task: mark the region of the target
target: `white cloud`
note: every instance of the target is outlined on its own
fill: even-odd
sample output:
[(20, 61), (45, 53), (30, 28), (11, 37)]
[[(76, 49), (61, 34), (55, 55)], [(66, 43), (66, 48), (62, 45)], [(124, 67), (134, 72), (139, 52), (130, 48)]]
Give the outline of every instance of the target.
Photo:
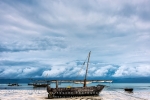
[(116, 70), (115, 74), (112, 76), (117, 77), (148, 77), (150, 74), (150, 72), (148, 71), (150, 68), (150, 66), (146, 64), (140, 64), (138, 65), (123, 65), (118, 68), (118, 70)]

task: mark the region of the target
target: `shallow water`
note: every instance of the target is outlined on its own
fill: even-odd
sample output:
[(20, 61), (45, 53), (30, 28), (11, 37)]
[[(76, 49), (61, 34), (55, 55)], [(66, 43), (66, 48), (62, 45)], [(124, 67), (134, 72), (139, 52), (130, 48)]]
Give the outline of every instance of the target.
[[(148, 83), (101, 83), (100, 84), (105, 85), (106, 85), (104, 89), (104, 90), (109, 91), (113, 90), (117, 90), (121, 91), (125, 88), (133, 88), (135, 92), (136, 91), (150, 91), (150, 84)], [(26, 84), (28, 83), (24, 83), (20, 84), (22, 83), (18, 84), (21, 86), (8, 86), (8, 84), (0, 84), (0, 88), (1, 90), (5, 89), (9, 89), (24, 90), (34, 90), (38, 89), (40, 90), (44, 90), (47, 88), (40, 88), (42, 87), (38, 88), (35, 88), (31, 85)], [(58, 85), (60, 86), (58, 87), (69, 87), (67, 86), (74, 87), (81, 87), (84, 85), (82, 84), (65, 83), (62, 83)], [(87, 84), (87, 86), (94, 86), (98, 85), (100, 83), (91, 83), (92, 84)], [(51, 83), (50, 86), (52, 87), (56, 87), (55, 83)]]

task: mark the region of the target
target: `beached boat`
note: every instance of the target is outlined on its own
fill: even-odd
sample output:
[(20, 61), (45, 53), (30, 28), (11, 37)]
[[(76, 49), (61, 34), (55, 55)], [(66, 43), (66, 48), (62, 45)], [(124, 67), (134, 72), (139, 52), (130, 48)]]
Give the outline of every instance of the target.
[(35, 81), (37, 82), (33, 83), (33, 86), (36, 87), (48, 87), (46, 86), (51, 85), (46, 81)]
[(55, 80), (56, 84), (56, 88), (51, 88), (48, 84), (47, 88), (48, 96), (49, 99), (56, 98), (70, 97), (83, 96), (98, 96), (101, 91), (102, 91), (105, 86), (103, 85), (91, 86), (87, 87), (86, 82), (87, 84), (86, 80), (87, 82), (87, 75), (89, 62), (91, 51), (90, 51), (88, 55), (88, 58), (86, 70), (85, 77), (83, 81), (83, 87), (58, 87), (58, 80)]

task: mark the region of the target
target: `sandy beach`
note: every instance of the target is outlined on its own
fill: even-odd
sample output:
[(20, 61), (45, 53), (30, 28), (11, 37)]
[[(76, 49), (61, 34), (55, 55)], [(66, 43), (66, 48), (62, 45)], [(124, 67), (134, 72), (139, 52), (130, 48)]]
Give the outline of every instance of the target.
[[(52, 100), (88, 100), (86, 99), (91, 100), (150, 100), (150, 91), (139, 91), (132, 93), (127, 93), (123, 91), (103, 91), (99, 94), (101, 95), (97, 97), (82, 97), (66, 98), (56, 98)], [(48, 93), (44, 90), (0, 90), (0, 100), (46, 100), (47, 98)]]

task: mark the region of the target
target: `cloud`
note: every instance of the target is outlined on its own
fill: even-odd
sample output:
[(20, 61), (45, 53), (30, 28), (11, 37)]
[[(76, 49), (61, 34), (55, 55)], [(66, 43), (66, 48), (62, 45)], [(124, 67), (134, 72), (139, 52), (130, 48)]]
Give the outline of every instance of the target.
[[(150, 13), (149, 15), (150, 7), (150, 2), (147, 0), (142, 1), (138, 0), (134, 0), (130, 1), (129, 0), (123, 1), (118, 0), (114, 1), (108, 0), (93, 0), (95, 1), (87, 0), (76, 0), (70, 1), (66, 0), (60, 1), (51, 1), (47, 0), (43, 1), (33, 1), (35, 0), (20, 1), (16, 0), (12, 1), (4, 0), (6, 1), (0, 1), (0, 46), (0, 65), (1, 69), (0, 77), (10, 77), (11, 74), (19, 77), (26, 77), (31, 76), (40, 77), (44, 76), (48, 74), (50, 78), (55, 76), (60, 77), (60, 76), (67, 77), (73, 77), (79, 71), (81, 63), (86, 57), (88, 52), (92, 51), (90, 62), (91, 64), (91, 68), (89, 68), (89, 76), (94, 77), (100, 77), (105, 76), (114, 77), (147, 76), (150, 74), (145, 70), (140, 70), (141, 66), (147, 69), (149, 65), (150, 47), (149, 48), (150, 40), (150, 33), (149, 35), (150, 27)], [(81, 71), (80, 77), (84, 76), (84, 71)], [(128, 70), (131, 70), (133, 74), (131, 76), (128, 72)], [(50, 69), (42, 66), (51, 66)], [(130, 63), (131, 68), (127, 67)], [(9, 76), (8, 72), (12, 72)], [(16, 68), (18, 72), (15, 71)], [(143, 72), (143, 74), (138, 74)], [(137, 62), (136, 64), (133, 62)], [(35, 73), (39, 73), (38, 75)]]
[[(60, 49), (64, 49), (66, 48), (65, 41), (63, 37), (54, 37), (46, 36), (41, 38), (37, 37), (35, 39), (29, 40), (20, 41), (20, 40), (9, 43), (6, 43), (2, 41), (0, 47), (0, 52), (18, 52), (27, 51), (34, 50), (32, 51), (41, 50), (48, 50), (52, 49), (50, 50), (55, 49), (53, 50)], [(25, 42), (27, 43), (24, 43)]]
[[(45, 62), (38, 62), (38, 63), (35, 61), (31, 62), (25, 61), (27, 62), (8, 61), (4, 61), (0, 63), (0, 67), (1, 65), (2, 67), (0, 71), (0, 77), (8, 76), (7, 77), (7, 78), (11, 78), (13, 75), (13, 78), (27, 78), (32, 77), (43, 78), (47, 77), (48, 78), (55, 78), (59, 77), (66, 78), (84, 78), (86, 69), (86, 65), (82, 65), (84, 61), (75, 61), (67, 62), (65, 65), (64, 63), (51, 65), (45, 64), (43, 63)], [(109, 77), (113, 78), (114, 77), (148, 77), (150, 74), (148, 70), (150, 69), (148, 62), (135, 62), (134, 64), (130, 64), (118, 65), (110, 64), (99, 62), (89, 63), (88, 76), (89, 77)], [(141, 64), (142, 63), (144, 64)], [(146, 63), (148, 64), (145, 64)]]
[(6, 60), (2, 61), (1, 59), (0, 67), (1, 65), (0, 76), (2, 78), (21, 78), (36, 77), (42, 77), (42, 73), (46, 70), (50, 70), (51, 66), (49, 65), (44, 64), (36, 61), (4, 61)]
[(134, 65), (126, 64), (128, 65), (123, 65), (118, 68), (113, 76), (116, 77), (140, 77), (138, 76), (143, 77), (148, 77), (150, 74), (148, 70), (150, 69), (150, 66), (147, 64)]

